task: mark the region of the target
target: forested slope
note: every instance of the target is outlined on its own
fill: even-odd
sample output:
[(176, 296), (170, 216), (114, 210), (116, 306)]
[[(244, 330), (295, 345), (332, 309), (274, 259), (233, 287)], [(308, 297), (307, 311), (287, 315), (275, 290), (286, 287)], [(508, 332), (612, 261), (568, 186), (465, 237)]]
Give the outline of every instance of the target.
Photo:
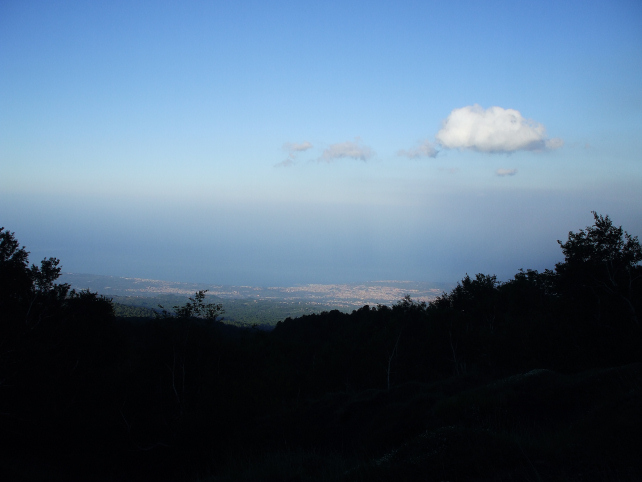
[(202, 293), (148, 321), (116, 318), (110, 300), (89, 292), (75, 292), (56, 282), (60, 269), (55, 257), (30, 266), (27, 253), (8, 230), (0, 229), (0, 469), (14, 480), (640, 480), (642, 465), (639, 461), (642, 395), (642, 333), (638, 316), (642, 307), (642, 251), (638, 240), (596, 213), (594, 225), (570, 235), (561, 245), (565, 260), (546, 272), (521, 271), (505, 283), (490, 275), (466, 276), (452, 291), (427, 304), (404, 298), (393, 306), (365, 306), (348, 314), (336, 311), (285, 319), (271, 332), (227, 326), (219, 321), (224, 306), (206, 303)]

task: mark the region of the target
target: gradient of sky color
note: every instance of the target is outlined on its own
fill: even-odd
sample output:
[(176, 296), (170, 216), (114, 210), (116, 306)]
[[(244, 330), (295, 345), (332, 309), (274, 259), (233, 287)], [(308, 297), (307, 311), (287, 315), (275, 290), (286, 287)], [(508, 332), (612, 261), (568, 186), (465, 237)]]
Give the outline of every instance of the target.
[(452, 282), (481, 271), (507, 280), (521, 268), (550, 269), (562, 256), (556, 241), (592, 223), (592, 209), (607, 215), (633, 235), (642, 234), (642, 2), (633, 1), (396, 1), (154, 2), (6, 1), (0, 3), (0, 225), (14, 232), (35, 263), (46, 256), (60, 257), (64, 271), (222, 284), (269, 285), (356, 282), (387, 279)]

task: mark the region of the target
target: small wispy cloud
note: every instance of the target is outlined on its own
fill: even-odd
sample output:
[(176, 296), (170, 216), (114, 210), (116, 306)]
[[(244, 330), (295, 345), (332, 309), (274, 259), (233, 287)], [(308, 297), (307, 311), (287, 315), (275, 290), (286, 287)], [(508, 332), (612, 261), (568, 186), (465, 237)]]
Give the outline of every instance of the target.
[(517, 171), (517, 169), (511, 169), (501, 168), (496, 170), (496, 175), (499, 176), (512, 176), (516, 175)]
[(348, 158), (357, 160), (366, 161), (374, 155), (372, 149), (367, 146), (361, 145), (359, 138), (356, 138), (354, 142), (348, 141), (331, 145), (323, 151), (322, 156), (319, 160), (320, 161), (330, 162), (337, 159)]
[(496, 153), (507, 153), (522, 150), (551, 150), (559, 148), (563, 145), (563, 140), (558, 138), (549, 139), (546, 135), (545, 127), (540, 123), (524, 118), (519, 111), (495, 106), (485, 109), (475, 103), (475, 105), (454, 109), (442, 123), (442, 127), (435, 137), (438, 144), (445, 148), (454, 149), (467, 149), (481, 152)]
[(311, 143), (307, 141), (306, 141), (302, 143), (284, 143), (283, 148), (291, 153), (293, 153), (305, 151), (313, 147)]
[(287, 167), (291, 166), (295, 164), (296, 157), (298, 153), (303, 152), (312, 148), (312, 144), (306, 141), (301, 143), (283, 143), (282, 149), (288, 152), (288, 156), (285, 160), (281, 162), (276, 164), (275, 167)]
[(289, 167), (294, 165), (295, 163), (294, 159), (293, 159), (289, 157), (284, 160), (280, 162), (275, 164), (274, 167)]
[(420, 145), (414, 148), (407, 150), (402, 149), (402, 150), (397, 151), (397, 155), (414, 159), (425, 157), (435, 158), (437, 156), (438, 152), (430, 141), (424, 140)]
[(553, 150), (553, 149), (557, 149), (563, 146), (564, 145), (564, 141), (562, 139), (558, 138), (554, 138), (552, 139), (548, 139), (544, 141), (546, 149)]

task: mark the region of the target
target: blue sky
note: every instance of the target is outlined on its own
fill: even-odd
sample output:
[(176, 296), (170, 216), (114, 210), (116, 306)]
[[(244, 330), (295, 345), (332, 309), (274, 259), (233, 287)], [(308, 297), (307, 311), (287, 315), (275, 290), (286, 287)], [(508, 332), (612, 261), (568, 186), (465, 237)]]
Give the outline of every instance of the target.
[(6, 1), (0, 6), (0, 225), (14, 232), (36, 262), (46, 256), (60, 257), (64, 271), (227, 284), (270, 285), (355, 282), (386, 279), (453, 282), (478, 271), (509, 279), (519, 268), (550, 269), (562, 256), (556, 241), (592, 223), (592, 209), (607, 215), (632, 234), (642, 236), (642, 9), (640, 1), (352, 2), (160, 2)]

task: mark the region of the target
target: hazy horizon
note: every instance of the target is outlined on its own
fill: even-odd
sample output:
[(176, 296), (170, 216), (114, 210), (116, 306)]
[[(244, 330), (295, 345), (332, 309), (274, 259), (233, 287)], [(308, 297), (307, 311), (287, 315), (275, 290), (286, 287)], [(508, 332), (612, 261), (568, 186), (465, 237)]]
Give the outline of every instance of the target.
[(563, 258), (557, 241), (593, 223), (592, 210), (607, 216), (634, 236), (642, 236), (642, 4), (636, 1), (558, 2), (322, 2), (108, 2), (3, 2), (0, 14), (0, 225), (15, 233), (35, 264), (45, 257), (58, 257), (66, 272), (202, 283), (260, 286), (400, 280), (452, 283), (481, 271), (506, 281), (520, 269), (550, 269)]

